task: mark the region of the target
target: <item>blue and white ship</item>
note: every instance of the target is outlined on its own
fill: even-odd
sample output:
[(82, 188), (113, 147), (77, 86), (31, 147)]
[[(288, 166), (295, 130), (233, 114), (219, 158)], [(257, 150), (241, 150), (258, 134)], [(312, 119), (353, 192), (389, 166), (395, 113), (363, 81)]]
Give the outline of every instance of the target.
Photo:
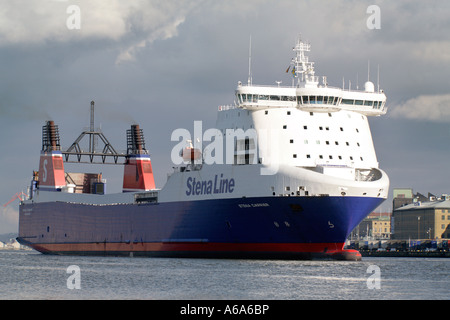
[(179, 162), (161, 189), (155, 187), (150, 157), (142, 142), (144, 136), (132, 133), (125, 163), (123, 193), (110, 194), (88, 191), (76, 192), (67, 179), (63, 163), (70, 152), (61, 152), (53, 123), (46, 123), (39, 173), (35, 175), (28, 199), (21, 202), (18, 241), (43, 253), (75, 255), (121, 255), (169, 257), (257, 258), (292, 259), (329, 258), (356, 260), (362, 258), (357, 251), (343, 249), (345, 242), (352, 229), (387, 198), (389, 178), (379, 167), (368, 121), (368, 116), (380, 116), (386, 113), (386, 95), (370, 81), (365, 82), (364, 90), (353, 90), (328, 86), (326, 78), (315, 75), (313, 62), (308, 60), (309, 44), (299, 40), (293, 50), (295, 54), (289, 69), (293, 77), (292, 86), (271, 86), (253, 85), (250, 75), (247, 84), (238, 83), (234, 105), (220, 106), (213, 140), (208, 146), (199, 148), (195, 137), (189, 146), (181, 150)]

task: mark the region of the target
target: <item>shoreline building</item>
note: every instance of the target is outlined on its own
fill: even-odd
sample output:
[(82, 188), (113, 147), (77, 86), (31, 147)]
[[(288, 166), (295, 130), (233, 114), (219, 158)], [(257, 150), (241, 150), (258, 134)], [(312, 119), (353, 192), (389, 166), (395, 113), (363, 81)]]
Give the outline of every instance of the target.
[(401, 240), (414, 239), (445, 239), (450, 238), (450, 196), (446, 194), (437, 197), (429, 192), (427, 197), (419, 193), (414, 194), (412, 189), (408, 188), (397, 188), (393, 190), (393, 211), (392, 218), (393, 234), (392, 238)]
[(430, 198), (435, 197), (435, 196), (430, 193), (428, 193), (428, 197), (425, 196), (419, 193), (414, 194), (413, 189), (409, 188), (396, 188), (394, 189), (393, 190), (393, 210), (397, 210), (396, 209), (406, 205), (411, 204), (415, 202), (424, 202), (429, 201)]
[(393, 215), (394, 227), (393, 238), (402, 240), (411, 239), (445, 239), (450, 238), (450, 200), (448, 196), (443, 199), (424, 202), (419, 201), (394, 209)]
[(369, 239), (367, 238), (376, 239), (391, 239), (391, 212), (372, 212), (354, 229), (349, 239)]

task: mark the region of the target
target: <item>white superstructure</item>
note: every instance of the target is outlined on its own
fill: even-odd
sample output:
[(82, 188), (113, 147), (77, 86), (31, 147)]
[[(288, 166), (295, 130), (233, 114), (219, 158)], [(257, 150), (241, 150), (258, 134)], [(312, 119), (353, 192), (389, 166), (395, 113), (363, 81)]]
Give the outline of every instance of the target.
[[(347, 196), (387, 198), (389, 180), (386, 174), (379, 168), (367, 116), (378, 116), (386, 113), (386, 96), (381, 90), (376, 91), (372, 82), (366, 82), (364, 91), (352, 91), (328, 86), (325, 76), (321, 84), (314, 72), (314, 65), (305, 54), (310, 50), (310, 46), (299, 40), (293, 50), (296, 54), (291, 66), (294, 79), (291, 87), (253, 85), (250, 75), (247, 86), (238, 82), (235, 104), (231, 106), (220, 106), (216, 126), (223, 140), (222, 146), (224, 155), (222, 164), (206, 164), (204, 160), (176, 168), (160, 193), (160, 200), (175, 201), (215, 199), (219, 198), (277, 196)], [(228, 180), (233, 179), (233, 192), (208, 192), (206, 182), (215, 181), (219, 176)], [(204, 158), (208, 153), (208, 146), (202, 150)], [(170, 192), (173, 190), (180, 190), (175, 194)]]

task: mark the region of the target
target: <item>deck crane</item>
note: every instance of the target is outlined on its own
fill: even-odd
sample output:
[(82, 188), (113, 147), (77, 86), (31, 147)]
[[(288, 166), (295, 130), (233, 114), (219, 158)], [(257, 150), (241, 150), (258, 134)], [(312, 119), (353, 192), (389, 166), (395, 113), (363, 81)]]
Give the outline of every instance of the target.
[(23, 192), (17, 192), (7, 203), (2, 206), (5, 207), (7, 206), (15, 200), (18, 199), (21, 201), (25, 200), (28, 196)]

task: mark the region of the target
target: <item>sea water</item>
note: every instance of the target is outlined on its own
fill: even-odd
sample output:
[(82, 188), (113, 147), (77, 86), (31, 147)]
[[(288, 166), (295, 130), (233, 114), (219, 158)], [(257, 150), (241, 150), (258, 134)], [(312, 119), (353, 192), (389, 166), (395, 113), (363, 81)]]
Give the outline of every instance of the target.
[(0, 299), (127, 299), (194, 300), (214, 299), (223, 300), (302, 300), (306, 299), (385, 300), (408, 299), (447, 300), (450, 293), (450, 259), (442, 258), (380, 258), (364, 257), (360, 262), (342, 261), (311, 261), (200, 259), (99, 257), (59, 256), (45, 255), (32, 251), (16, 251), (2, 250), (0, 254)]

